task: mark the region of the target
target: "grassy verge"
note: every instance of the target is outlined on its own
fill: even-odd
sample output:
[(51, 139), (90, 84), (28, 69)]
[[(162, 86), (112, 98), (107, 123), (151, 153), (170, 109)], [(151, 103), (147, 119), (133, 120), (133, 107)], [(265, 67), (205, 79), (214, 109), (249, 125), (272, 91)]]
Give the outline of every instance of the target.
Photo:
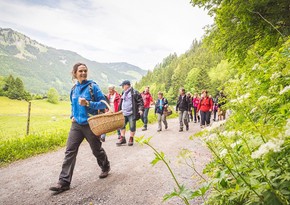
[[(56, 105), (51, 104), (45, 101), (33, 101), (32, 104), (30, 130), (30, 134), (27, 136), (25, 135), (26, 131), (27, 109), (28, 103), (23, 101), (10, 100), (6, 98), (0, 97), (1, 108), (0, 109), (0, 166), (3, 166), (12, 162), (34, 156), (41, 153), (45, 153), (49, 151), (54, 150), (65, 145), (71, 123), (69, 118), (70, 108), (69, 102), (61, 102)], [(149, 124), (157, 121), (157, 118), (154, 114), (154, 109), (150, 109), (148, 117)], [(142, 127), (143, 123), (140, 119), (137, 123), (137, 127)], [(174, 113), (167, 118), (173, 118), (178, 115)], [(113, 132), (109, 134), (116, 134)]]

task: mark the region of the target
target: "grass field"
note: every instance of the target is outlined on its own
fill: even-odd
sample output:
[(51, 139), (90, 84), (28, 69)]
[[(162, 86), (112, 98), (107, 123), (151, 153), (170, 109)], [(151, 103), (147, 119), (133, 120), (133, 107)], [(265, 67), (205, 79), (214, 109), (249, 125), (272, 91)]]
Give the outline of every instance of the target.
[[(30, 128), (30, 134), (35, 134), (45, 132), (45, 133), (54, 132), (61, 129), (69, 129), (70, 123), (70, 102), (61, 102), (58, 104), (51, 104), (44, 100), (38, 100), (36, 101), (32, 101), (31, 109)], [(0, 141), (9, 139), (22, 137), (26, 135), (27, 120), (28, 108), (28, 103), (25, 101), (11, 100), (5, 97), (0, 97)]]
[[(71, 110), (70, 106), (70, 102), (59, 102), (59, 104), (53, 104), (49, 103), (45, 100), (40, 100), (32, 101), (31, 109), (30, 130), (30, 134), (26, 136), (27, 117), (28, 109), (28, 103), (25, 101), (11, 100), (5, 97), (0, 97), (0, 166), (20, 159), (24, 159), (37, 154), (47, 152), (55, 149), (64, 146), (67, 138), (71, 123), (69, 118)], [(149, 123), (153, 123), (157, 120), (154, 114), (154, 110), (150, 108), (148, 119)], [(137, 127), (141, 127), (143, 125), (141, 119), (137, 123)], [(170, 118), (177, 117), (176, 112), (170, 116)]]

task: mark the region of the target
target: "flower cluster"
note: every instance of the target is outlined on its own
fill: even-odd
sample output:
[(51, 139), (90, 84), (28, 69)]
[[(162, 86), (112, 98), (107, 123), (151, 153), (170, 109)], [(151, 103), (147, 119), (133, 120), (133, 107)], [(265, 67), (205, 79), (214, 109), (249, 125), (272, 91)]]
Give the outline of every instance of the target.
[(241, 103), (246, 99), (250, 97), (250, 93), (247, 93), (241, 96), (236, 99), (231, 100), (230, 102), (232, 103), (236, 103), (237, 102)]
[(278, 93), (281, 95), (289, 91), (290, 89), (290, 85), (289, 85), (285, 87), (283, 87), (285, 88)]
[(279, 72), (275, 72), (275, 74), (274, 72), (270, 78), (272, 81), (282, 76), (280, 75), (283, 73)]
[(281, 150), (281, 146), (282, 146), (284, 142), (285, 141), (281, 139), (277, 139), (275, 140), (271, 140), (266, 143), (261, 145), (257, 151), (253, 152), (251, 156), (253, 159), (257, 159), (262, 157), (264, 155), (270, 152), (271, 151), (276, 152), (280, 152)]

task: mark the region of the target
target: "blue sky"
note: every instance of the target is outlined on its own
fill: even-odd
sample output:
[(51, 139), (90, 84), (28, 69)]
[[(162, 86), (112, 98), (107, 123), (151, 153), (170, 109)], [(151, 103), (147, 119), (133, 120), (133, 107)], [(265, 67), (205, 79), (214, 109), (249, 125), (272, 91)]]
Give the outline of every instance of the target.
[(59, 49), (65, 49), (74, 51), (86, 58), (100, 62), (127, 62), (138, 66), (144, 69), (151, 69), (165, 57), (171, 53), (182, 54), (189, 48), (193, 39), (201, 39), (204, 33), (203, 28), (207, 25), (212, 24), (213, 20), (207, 14), (203, 9), (194, 8), (189, 4), (189, 0), (124, 0), (120, 1), (106, 0), (78, 0), (74, 1), (64, 0), (9, 0), (11, 1), (0, 0), (0, 27), (5, 28), (12, 28), (46, 45)]

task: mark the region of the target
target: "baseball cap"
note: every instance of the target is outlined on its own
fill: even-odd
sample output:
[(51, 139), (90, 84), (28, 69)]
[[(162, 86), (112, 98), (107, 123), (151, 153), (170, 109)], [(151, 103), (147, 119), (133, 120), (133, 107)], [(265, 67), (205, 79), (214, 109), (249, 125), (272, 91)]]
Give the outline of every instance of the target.
[(122, 86), (127, 85), (131, 85), (130, 81), (129, 80), (125, 80), (119, 85)]

